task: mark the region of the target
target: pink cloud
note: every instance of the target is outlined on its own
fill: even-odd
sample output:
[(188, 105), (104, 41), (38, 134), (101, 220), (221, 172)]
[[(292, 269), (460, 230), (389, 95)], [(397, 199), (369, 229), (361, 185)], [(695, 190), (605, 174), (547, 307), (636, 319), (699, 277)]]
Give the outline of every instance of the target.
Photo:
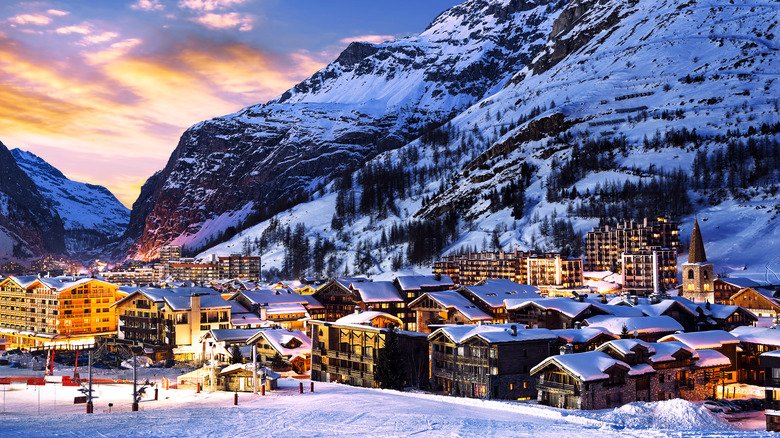
[(71, 26), (63, 27), (56, 29), (56, 33), (61, 34), (79, 34), (86, 35), (92, 32), (85, 26), (75, 26)]
[(79, 43), (80, 45), (84, 46), (103, 43), (116, 39), (120, 35), (115, 32), (104, 32), (99, 34), (85, 36)]
[(248, 14), (242, 14), (235, 12), (230, 12), (232, 13), (220, 14), (210, 13), (190, 19), (193, 21), (201, 24), (211, 29), (223, 29), (238, 28), (239, 31), (249, 31), (253, 29), (254, 18)]
[(178, 4), (179, 7), (199, 11), (212, 11), (220, 9), (224, 9), (234, 5), (245, 3), (248, 0), (181, 0)]
[(165, 9), (165, 6), (158, 1), (160, 0), (138, 0), (138, 2), (132, 5), (131, 9), (137, 10), (148, 11), (160, 11)]
[(22, 14), (16, 16), (9, 19), (10, 22), (20, 25), (32, 24), (33, 25), (47, 25), (51, 22), (51, 18), (47, 16), (40, 14)]
[(375, 44), (391, 41), (395, 40), (395, 37), (391, 35), (363, 35), (361, 36), (357, 36), (344, 38), (339, 41), (342, 43), (347, 44), (356, 41), (367, 42)]
[(47, 9), (47, 14), (54, 16), (65, 16), (69, 14), (69, 12), (65, 11), (58, 10), (54, 9), (49, 9), (48, 11)]

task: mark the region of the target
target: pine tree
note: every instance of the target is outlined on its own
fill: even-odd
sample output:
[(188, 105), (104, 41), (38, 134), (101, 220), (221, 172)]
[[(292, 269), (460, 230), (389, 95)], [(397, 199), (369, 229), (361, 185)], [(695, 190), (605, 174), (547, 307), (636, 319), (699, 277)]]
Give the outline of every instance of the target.
[(377, 357), (374, 379), (379, 386), (384, 389), (390, 389), (403, 390), (404, 382), (404, 369), (401, 350), (398, 344), (394, 327), (391, 324), (387, 329), (384, 348), (379, 350)]
[(243, 363), (243, 358), (242, 354), (238, 345), (234, 345), (231, 347), (230, 354), (230, 364), (238, 364)]

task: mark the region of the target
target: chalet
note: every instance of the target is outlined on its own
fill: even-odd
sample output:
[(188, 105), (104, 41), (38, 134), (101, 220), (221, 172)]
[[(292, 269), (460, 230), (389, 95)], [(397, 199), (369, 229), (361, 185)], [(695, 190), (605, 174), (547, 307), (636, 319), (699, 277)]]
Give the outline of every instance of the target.
[(308, 309), (312, 297), (301, 296), (290, 289), (261, 289), (259, 290), (250, 290), (237, 292), (228, 298), (229, 301), (235, 301), (251, 311), (259, 320), (261, 324), (266, 326), (277, 325), (283, 328), (298, 329), (303, 329), (310, 316)]
[(147, 351), (151, 351), (150, 356), (155, 361), (172, 358), (172, 345), (167, 337), (174, 332), (173, 321), (166, 320), (163, 311), (165, 304), (164, 298), (178, 296), (187, 299), (194, 293), (204, 295), (218, 293), (210, 288), (184, 288), (133, 288), (129, 294), (112, 305), (118, 317), (118, 339), (135, 343), (140, 343)]
[(466, 324), (489, 323), (493, 321), (492, 317), (481, 310), (473, 303), (457, 292), (452, 290), (439, 292), (426, 292), (409, 304), (409, 310), (415, 312), (416, 316), (415, 326), (420, 333), (431, 333), (431, 326), (450, 324)]
[(231, 329), (232, 313), (249, 313), (246, 309), (237, 302), (224, 300), (220, 295), (202, 295), (194, 294), (190, 296), (164, 296), (164, 304), (161, 313), (166, 322), (165, 344), (174, 346), (173, 350), (174, 358), (181, 360), (199, 359), (202, 353), (202, 347), (198, 342), (204, 334), (213, 329)]
[(571, 409), (605, 409), (636, 401), (654, 401), (675, 398), (683, 398), (689, 400), (701, 400), (710, 395), (714, 389), (714, 377), (722, 367), (730, 365), (728, 358), (713, 350), (696, 351), (680, 343), (670, 342), (655, 344), (632, 339), (622, 339), (605, 343), (595, 351), (551, 356), (533, 368), (530, 374), (538, 376), (538, 403), (547, 405)]
[(584, 321), (588, 327), (602, 327), (614, 334), (626, 338), (630, 337), (648, 342), (654, 342), (664, 336), (683, 331), (683, 327), (676, 321), (668, 316), (642, 317), (619, 317), (607, 315), (595, 316)]
[(714, 281), (714, 303), (721, 304), (735, 304), (730, 298), (745, 288), (756, 288), (760, 286), (760, 284), (752, 280), (744, 278), (716, 278)]
[(774, 296), (774, 292), (768, 290), (750, 287), (745, 287), (738, 292), (731, 296), (730, 300), (734, 305), (741, 306), (759, 317), (767, 317), (776, 318), (780, 313), (780, 303)]
[(237, 345), (242, 353), (242, 358), (251, 360), (251, 352), (247, 340), (255, 335), (263, 329), (260, 328), (248, 329), (228, 328), (230, 329), (212, 329), (202, 335), (198, 343), (202, 346), (201, 357), (204, 361), (214, 359), (219, 363), (228, 363), (232, 356), (232, 348)]
[(568, 298), (559, 297), (560, 298), (520, 299), (506, 299), (505, 302), (508, 318), (511, 323), (516, 323), (522, 326), (552, 329), (563, 329), (575, 327), (575, 323), (580, 323), (586, 319), (598, 315), (606, 315), (606, 312), (593, 304)]
[(741, 351), (738, 351), (738, 373), (737, 380), (741, 383), (747, 383), (757, 385), (763, 384), (764, 378), (764, 369), (760, 364), (759, 358), (761, 354), (780, 349), (780, 330), (773, 328), (764, 328), (748, 326), (734, 328), (730, 333), (736, 337), (740, 342)]
[(396, 277), (393, 282), (399, 291), (402, 297), (408, 302), (412, 302), (423, 294), (429, 292), (438, 292), (450, 290), (454, 290), (456, 287), (451, 277), (444, 275), (402, 275)]
[(356, 306), (360, 307), (362, 303), (358, 294), (349, 288), (350, 284), (370, 281), (364, 278), (341, 278), (339, 279), (333, 279), (321, 286), (311, 295), (321, 306), (315, 309), (310, 309), (311, 318), (323, 321), (335, 321), (344, 316), (351, 314)]
[(247, 344), (256, 345), (258, 362), (271, 366), (289, 367), (300, 374), (310, 370), (312, 346), (311, 339), (304, 333), (300, 331), (287, 329), (262, 329), (247, 339)]
[(461, 286), (458, 290), (459, 293), (468, 299), (484, 312), (490, 315), (498, 323), (505, 323), (509, 322), (504, 300), (509, 299), (540, 299), (539, 289), (534, 286), (522, 285), (506, 279), (491, 279), (479, 281), (475, 286)]
[(414, 325), (416, 321), (414, 312), (407, 312), (406, 302), (399, 292), (394, 282), (388, 281), (372, 281), (368, 282), (362, 282), (350, 283), (349, 290), (358, 297), (356, 306), (363, 310), (376, 310), (396, 316), (402, 320), (402, 329), (407, 329), (410, 324)]
[(427, 335), (420, 333), (394, 330), (403, 323), (397, 316), (375, 311), (358, 311), (334, 322), (311, 320), (312, 346), (311, 369), (311, 379), (315, 381), (336, 382), (365, 387), (374, 387), (378, 385), (374, 378), (379, 354), (385, 347), (386, 341), (392, 330), (402, 355), (404, 366), (404, 386), (426, 387), (428, 380), (428, 348)]
[(530, 399), (536, 396), (535, 382), (529, 374), (531, 368), (552, 353), (552, 343), (558, 339), (552, 331), (544, 329), (518, 329), (517, 325), (460, 325), (440, 327), (428, 337), (431, 347), (431, 375), (434, 389), (455, 395), (478, 398), (519, 399)]
[(718, 351), (729, 359), (731, 365), (722, 369), (722, 375), (717, 377), (727, 383), (736, 383), (738, 366), (737, 350), (740, 342), (735, 336), (728, 332), (723, 330), (706, 331), (689, 333), (681, 333), (665, 336), (658, 341), (663, 342), (676, 341), (696, 350), (705, 350), (705, 349)]
[[(251, 364), (232, 364), (221, 369), (217, 375), (217, 387), (225, 391), (234, 392), (254, 392), (254, 378), (255, 374)], [(257, 371), (258, 384), (264, 386), (266, 390), (275, 390), (278, 386), (278, 379), (280, 375), (264, 367), (260, 367)]]
[(780, 432), (780, 350), (768, 352), (760, 354), (760, 365), (764, 370), (764, 374), (765, 402), (764, 402), (766, 418), (766, 427), (767, 431)]

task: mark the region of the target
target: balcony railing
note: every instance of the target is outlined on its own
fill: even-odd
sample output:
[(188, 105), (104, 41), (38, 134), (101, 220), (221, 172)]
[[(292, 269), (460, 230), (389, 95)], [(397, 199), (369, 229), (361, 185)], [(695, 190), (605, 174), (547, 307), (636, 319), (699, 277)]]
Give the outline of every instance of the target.
[(540, 390), (545, 390), (549, 392), (553, 392), (564, 393), (568, 394), (579, 395), (579, 389), (577, 385), (551, 381), (547, 380), (539, 380), (536, 387)]

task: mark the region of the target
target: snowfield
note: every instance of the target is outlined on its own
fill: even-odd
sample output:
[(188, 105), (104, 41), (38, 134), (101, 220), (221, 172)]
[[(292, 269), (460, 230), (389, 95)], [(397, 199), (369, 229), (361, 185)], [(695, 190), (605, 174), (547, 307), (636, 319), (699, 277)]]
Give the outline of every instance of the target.
[[(153, 400), (154, 390), (150, 389), (140, 403), (140, 412), (130, 412), (132, 386), (125, 384), (95, 384), (94, 414), (87, 415), (83, 404), (73, 405), (73, 397), (80, 395), (77, 387), (61, 387), (61, 375), (69, 375), (73, 371), (58, 367), (45, 386), (35, 387), (22, 382), (0, 386), (3, 397), (3, 424), (0, 436), (53, 437), (154, 437), (335, 436), (408, 436), (417, 435), (439, 437), (501, 436), (570, 437), (580, 436), (619, 437), (658, 437), (673, 436), (698, 437), (773, 436), (763, 430), (763, 423), (754, 421), (749, 425), (760, 429), (741, 430), (711, 414), (706, 409), (682, 400), (631, 404), (613, 410), (593, 411), (570, 411), (518, 402), (468, 399), (420, 393), (358, 388), (337, 384), (315, 382), (315, 391), (311, 393), (309, 380), (280, 379), (280, 389), (263, 395), (239, 392), (239, 405), (233, 405), (233, 393), (160, 388), (157, 401)], [(155, 381), (167, 376), (174, 382), (181, 369), (139, 369), (139, 381), (148, 378)], [(0, 375), (40, 376), (41, 372), (0, 367)], [(133, 372), (97, 370), (95, 377), (131, 378)], [(305, 385), (303, 395), (298, 389), (301, 382)]]

